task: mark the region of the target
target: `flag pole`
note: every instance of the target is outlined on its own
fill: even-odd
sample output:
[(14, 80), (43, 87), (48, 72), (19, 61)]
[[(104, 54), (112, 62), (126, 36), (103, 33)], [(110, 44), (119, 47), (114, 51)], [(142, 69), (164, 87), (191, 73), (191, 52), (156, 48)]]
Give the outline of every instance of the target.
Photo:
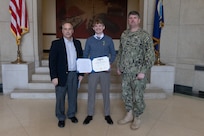
[[(154, 65), (165, 65), (165, 64), (161, 62), (160, 57), (160, 39), (158, 39), (154, 37), (153, 38), (154, 43), (155, 53), (156, 59), (154, 63)], [(157, 45), (157, 49), (156, 47)]]
[(17, 50), (17, 59), (11, 63), (15, 64), (19, 64), (26, 63), (26, 62), (22, 60), (21, 55), (20, 46), (22, 35), (28, 32), (29, 31), (28, 22), (28, 17), (26, 5), (26, 0), (10, 0), (9, 6), (9, 10), (11, 15), (11, 19), (10, 28), (12, 33), (14, 34), (16, 41), (18, 49)]
[(14, 61), (10, 63), (15, 64), (22, 64), (27, 62), (25, 61), (23, 61), (21, 55), (20, 49), (20, 45), (16, 45), (18, 46), (17, 53), (17, 59)]
[(158, 53), (156, 55), (156, 59), (154, 65), (166, 65), (160, 61), (160, 51), (158, 51)]

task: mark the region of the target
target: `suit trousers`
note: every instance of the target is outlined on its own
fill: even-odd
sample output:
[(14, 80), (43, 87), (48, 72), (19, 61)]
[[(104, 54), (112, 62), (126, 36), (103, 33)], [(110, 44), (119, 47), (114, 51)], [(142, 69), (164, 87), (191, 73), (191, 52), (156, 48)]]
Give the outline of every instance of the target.
[(97, 84), (100, 83), (100, 87), (103, 95), (104, 113), (105, 116), (110, 115), (110, 72), (100, 72), (96, 73), (93, 73), (89, 74), (88, 81), (88, 106), (87, 108), (89, 117), (94, 115), (95, 103), (96, 92), (97, 88)]
[(67, 93), (68, 108), (67, 113), (67, 117), (69, 118), (75, 116), (75, 115), (77, 111), (77, 97), (78, 91), (77, 93), (78, 81), (78, 77), (77, 72), (73, 71), (74, 72), (70, 71), (72, 72), (68, 72), (67, 81), (65, 86), (56, 86), (55, 91), (56, 89), (56, 109), (55, 107), (56, 116), (58, 119), (58, 120), (62, 121), (66, 119), (65, 110), (65, 103), (66, 95)]

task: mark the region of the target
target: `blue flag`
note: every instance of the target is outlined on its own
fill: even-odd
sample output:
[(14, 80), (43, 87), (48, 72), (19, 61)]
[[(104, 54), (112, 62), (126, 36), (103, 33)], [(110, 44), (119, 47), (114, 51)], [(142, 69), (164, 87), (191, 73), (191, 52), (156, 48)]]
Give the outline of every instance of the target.
[(155, 10), (154, 21), (153, 36), (154, 46), (156, 54), (156, 56), (159, 52), (160, 48), (159, 45), (160, 47), (160, 42), (161, 30), (164, 25), (164, 21), (163, 6), (163, 0), (156, 0), (156, 5)]

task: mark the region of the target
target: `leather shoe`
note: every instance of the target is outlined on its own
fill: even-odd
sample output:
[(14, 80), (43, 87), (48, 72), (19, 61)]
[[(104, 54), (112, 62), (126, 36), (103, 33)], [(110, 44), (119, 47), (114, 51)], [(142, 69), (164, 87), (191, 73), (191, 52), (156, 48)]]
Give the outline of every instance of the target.
[(65, 121), (59, 121), (58, 123), (58, 127), (63, 128), (65, 125)]
[(78, 120), (75, 116), (73, 117), (68, 118), (73, 122), (71, 123), (77, 123), (78, 121)]
[(105, 116), (105, 121), (106, 119), (107, 123), (112, 125), (113, 123), (113, 122), (110, 116), (108, 115), (109, 116)]
[(83, 124), (85, 125), (90, 123), (90, 121), (94, 118), (91, 116), (87, 116), (84, 121)]

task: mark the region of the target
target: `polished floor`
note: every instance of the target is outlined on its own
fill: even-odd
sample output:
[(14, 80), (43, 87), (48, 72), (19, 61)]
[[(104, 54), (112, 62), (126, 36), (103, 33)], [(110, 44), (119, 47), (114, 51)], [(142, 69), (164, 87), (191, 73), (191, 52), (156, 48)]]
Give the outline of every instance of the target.
[(80, 99), (78, 101), (78, 112), (76, 116), (78, 117), (79, 121), (77, 124), (72, 124), (70, 120), (66, 119), (66, 126), (63, 128), (59, 128), (57, 125), (57, 120), (54, 114), (55, 100), (25, 100), (11, 99), (6, 95), (0, 95), (0, 136), (204, 136), (204, 99), (195, 97), (178, 94), (174, 94), (174, 95), (165, 99), (146, 99), (146, 108), (144, 113), (142, 117), (142, 125), (138, 130), (134, 131), (129, 128), (130, 124), (125, 125), (121, 126), (117, 124), (117, 120), (121, 118), (125, 113), (121, 99), (111, 99), (111, 115), (115, 124), (109, 126), (104, 119), (103, 115), (103, 111), (102, 100), (96, 100), (95, 113), (93, 120), (87, 125), (83, 125), (83, 121), (86, 116), (86, 101), (88, 100)]

